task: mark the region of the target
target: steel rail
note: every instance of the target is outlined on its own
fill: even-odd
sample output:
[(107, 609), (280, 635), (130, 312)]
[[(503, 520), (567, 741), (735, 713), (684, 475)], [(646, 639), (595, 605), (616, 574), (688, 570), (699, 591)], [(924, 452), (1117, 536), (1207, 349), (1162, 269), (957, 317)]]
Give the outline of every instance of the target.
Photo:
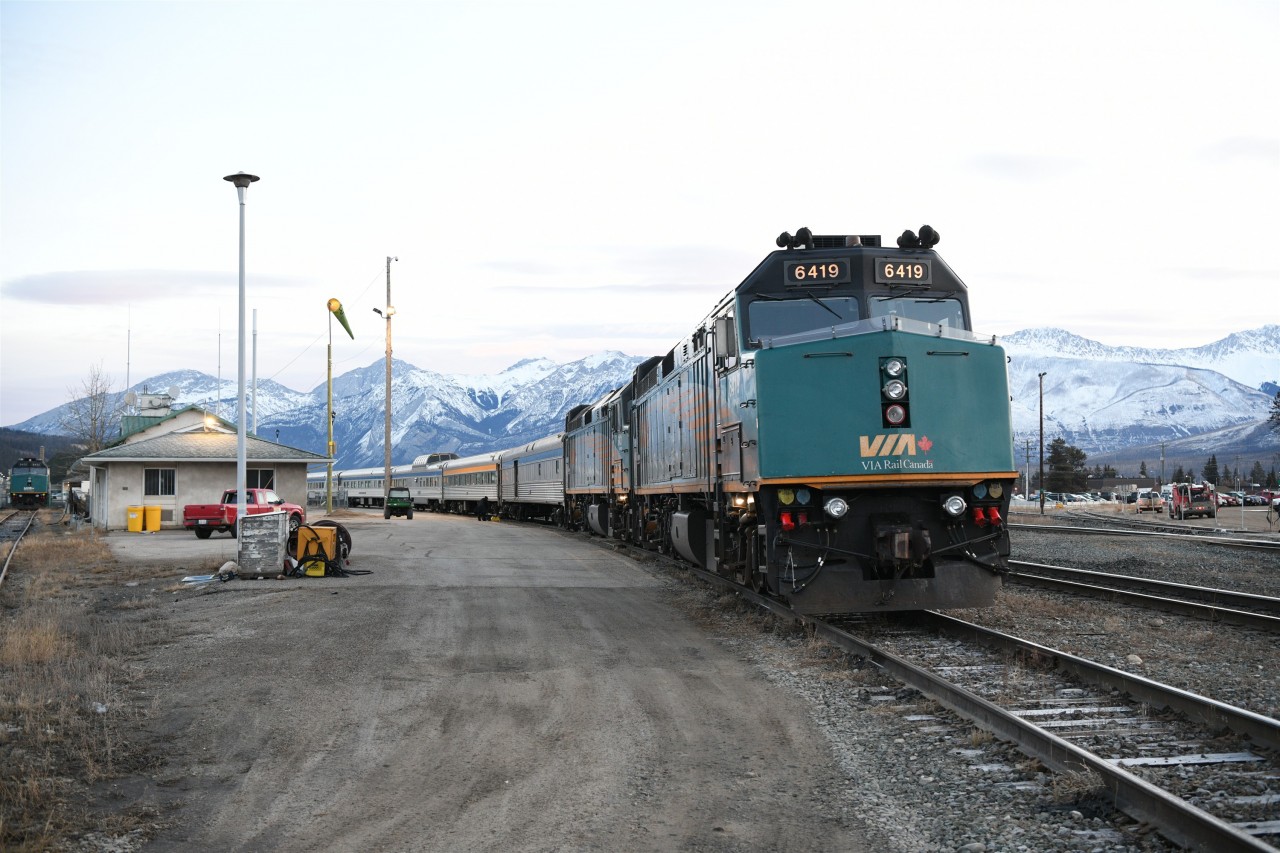
[(691, 573), (707, 582), (737, 591), (742, 597), (784, 617), (811, 627), (815, 634), (841, 648), (867, 660), (894, 677), (989, 732), (1016, 744), (1019, 750), (1059, 773), (1096, 772), (1117, 807), (1137, 820), (1151, 824), (1174, 843), (1191, 849), (1223, 853), (1227, 851), (1269, 851), (1275, 853), (1276, 848), (1096, 755), (1030, 723), (991, 702), (920, 667), (868, 643), (820, 619), (795, 613), (783, 604), (750, 591), (728, 579), (696, 567), (689, 567)]
[[(1077, 579), (1083, 582), (1114, 584), (1132, 591), (1148, 591), (1235, 608), (1248, 608), (1280, 615), (1280, 598), (1217, 588), (1196, 586), (1135, 576), (1108, 573), (1069, 567), (1014, 560), (1009, 560), (1010, 567), (1027, 567), (1037, 573), (1047, 573), (1066, 579)], [(1015, 579), (1025, 576), (1025, 572), (1012, 572), (1010, 578)]]
[(1197, 602), (1146, 594), (1132, 591), (1031, 574), (1017, 573), (1009, 575), (1009, 579), (1020, 584), (1063, 592), (1075, 593), (1097, 598), (1101, 596), (1123, 603), (1215, 622), (1219, 622), (1276, 633), (1280, 633), (1280, 617)]
[(1280, 550), (1280, 541), (1256, 539), (1235, 539), (1207, 534), (1175, 533), (1154, 530), (1146, 531), (1140, 530), (1058, 525), (1042, 525), (1019, 523), (1010, 523), (1006, 526), (1012, 529), (1023, 529), (1044, 532), (1123, 536), (1158, 537), (1199, 542), (1216, 545), (1257, 550)]
[[(10, 562), (22, 539), (30, 528), (36, 517), (37, 513), (33, 511), (28, 514), (26, 523), (13, 539), (8, 552), (0, 569), (0, 585), (2, 585), (7, 573)], [(16, 511), (4, 518), (0, 524), (7, 525), (20, 513)]]
[(1280, 720), (1272, 718), (1099, 663), (934, 611), (924, 611), (917, 615), (918, 621), (936, 631), (976, 642), (998, 651), (1027, 655), (1052, 664), (1055, 669), (1097, 686), (1117, 690), (1137, 700), (1158, 708), (1169, 708), (1214, 730), (1225, 728), (1272, 750), (1280, 750)]

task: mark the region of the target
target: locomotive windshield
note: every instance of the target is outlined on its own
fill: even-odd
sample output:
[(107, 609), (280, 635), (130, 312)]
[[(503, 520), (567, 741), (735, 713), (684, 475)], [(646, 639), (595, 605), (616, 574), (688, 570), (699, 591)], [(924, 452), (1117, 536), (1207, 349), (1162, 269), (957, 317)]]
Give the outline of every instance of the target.
[(871, 318), (888, 317), (902, 317), (956, 329), (968, 329), (964, 317), (963, 307), (958, 299), (934, 296), (924, 296), (920, 294), (880, 294), (871, 296), (869, 300), (869, 309)]
[(757, 295), (757, 299), (748, 305), (749, 337), (755, 339), (775, 338), (820, 328), (854, 322), (861, 318), (857, 298), (852, 296), (790, 298), (786, 299)]

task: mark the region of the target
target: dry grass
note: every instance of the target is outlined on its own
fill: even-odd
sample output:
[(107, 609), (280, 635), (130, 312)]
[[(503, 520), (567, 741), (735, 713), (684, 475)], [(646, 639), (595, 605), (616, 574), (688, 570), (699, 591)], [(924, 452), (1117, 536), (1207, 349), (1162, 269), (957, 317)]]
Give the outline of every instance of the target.
[(137, 770), (147, 759), (128, 738), (148, 710), (133, 689), (142, 673), (128, 661), (146, 645), (162, 639), (145, 586), (125, 587), (127, 581), (140, 579), (138, 572), (118, 567), (101, 537), (88, 533), (43, 533), (24, 541), (15, 555), (0, 596), (0, 849), (16, 851), (52, 850), (70, 834), (91, 831), (129, 832), (129, 818), (95, 816), (90, 807), (92, 785)]
[(1051, 780), (1051, 795), (1054, 802), (1061, 804), (1076, 804), (1094, 800), (1107, 798), (1107, 792), (1101, 776), (1092, 770), (1054, 773)]

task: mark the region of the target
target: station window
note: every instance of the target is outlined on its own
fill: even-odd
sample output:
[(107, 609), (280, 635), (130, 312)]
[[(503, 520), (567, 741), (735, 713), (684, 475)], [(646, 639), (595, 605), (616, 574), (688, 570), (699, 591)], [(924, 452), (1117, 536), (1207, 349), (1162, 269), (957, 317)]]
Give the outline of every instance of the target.
[(274, 469), (259, 469), (249, 468), (246, 472), (246, 486), (249, 488), (255, 488), (274, 489)]
[(176, 495), (175, 484), (176, 480), (174, 468), (149, 468), (144, 470), (144, 495), (149, 497), (154, 496), (172, 496)]

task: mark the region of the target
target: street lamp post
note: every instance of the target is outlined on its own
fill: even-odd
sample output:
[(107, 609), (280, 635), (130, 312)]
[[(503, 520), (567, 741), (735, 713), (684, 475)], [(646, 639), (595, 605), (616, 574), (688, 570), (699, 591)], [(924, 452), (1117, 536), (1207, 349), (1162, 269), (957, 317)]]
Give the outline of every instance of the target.
[(247, 454), (246, 449), (246, 339), (245, 246), (245, 199), (247, 188), (260, 177), (242, 172), (223, 177), (236, 187), (239, 204), (239, 281), (238, 368), (237, 433), (237, 475), (236, 479), (237, 499), (237, 537), (246, 512)]
[(386, 348), (385, 357), (386, 365), (385, 388), (384, 472), (384, 509), (387, 505), (391, 483), (391, 465), (392, 451), (391, 447), (392, 387), (392, 337), (391, 318), (396, 312), (391, 303), (391, 261), (398, 261), (398, 257), (386, 256), (386, 303), (385, 312), (374, 307), (373, 311), (386, 319)]

